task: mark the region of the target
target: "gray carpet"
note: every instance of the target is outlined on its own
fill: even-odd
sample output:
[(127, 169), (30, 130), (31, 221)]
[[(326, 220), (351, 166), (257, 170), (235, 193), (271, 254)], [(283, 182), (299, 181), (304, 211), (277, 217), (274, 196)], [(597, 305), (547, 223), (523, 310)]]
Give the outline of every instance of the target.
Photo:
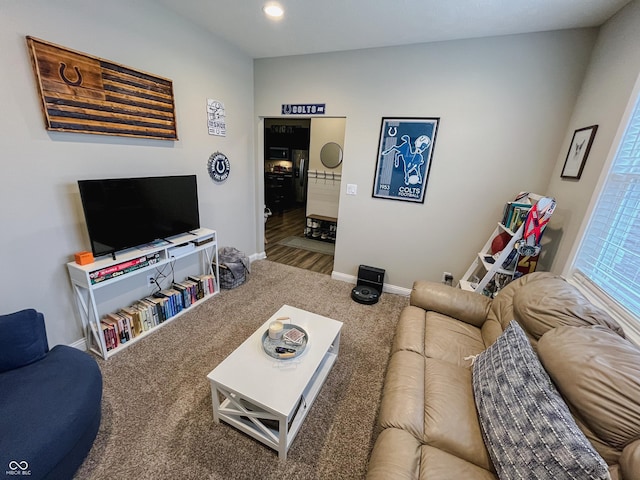
[[(408, 304), (408, 298), (385, 293), (378, 304), (370, 306), (354, 303), (349, 296), (352, 285), (332, 279), (328, 276), (268, 261), (253, 262), (247, 283), (233, 290), (225, 290), (107, 361), (99, 360), (104, 380), (102, 424), (92, 450), (77, 474), (75, 479), (269, 479), (359, 479), (364, 477), (368, 459), (377, 431), (375, 424), (394, 328), (401, 309)], [(276, 452), (226, 424), (213, 423), (210, 387), (206, 375), (284, 303), (344, 322), (338, 359), (290, 448), (287, 461), (279, 461)]]
[(278, 244), (324, 254), (334, 255), (335, 249), (335, 244), (326, 241), (310, 239), (305, 237), (291, 236), (279, 241)]

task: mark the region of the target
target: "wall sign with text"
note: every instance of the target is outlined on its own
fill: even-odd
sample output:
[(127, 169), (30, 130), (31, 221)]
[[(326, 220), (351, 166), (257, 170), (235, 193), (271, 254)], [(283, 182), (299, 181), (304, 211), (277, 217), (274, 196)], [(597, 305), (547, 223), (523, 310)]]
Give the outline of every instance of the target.
[(373, 192), (373, 197), (392, 199), (419, 203), (423, 203), (428, 179), (439, 120), (439, 118), (383, 118), (381, 128), (376, 169)]
[(283, 115), (299, 114), (306, 115), (324, 115), (326, 112), (326, 104), (282, 104), (281, 113)]

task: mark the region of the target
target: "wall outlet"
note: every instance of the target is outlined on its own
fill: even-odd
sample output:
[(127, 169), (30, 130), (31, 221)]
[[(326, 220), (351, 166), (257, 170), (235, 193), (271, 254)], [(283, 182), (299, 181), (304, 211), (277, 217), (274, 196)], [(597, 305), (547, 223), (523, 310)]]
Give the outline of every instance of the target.
[(444, 271), (442, 277), (442, 283), (448, 285), (452, 286), (453, 282), (453, 275), (449, 272)]
[(156, 281), (154, 277), (154, 275), (147, 275), (147, 285), (151, 286), (155, 286), (156, 285)]

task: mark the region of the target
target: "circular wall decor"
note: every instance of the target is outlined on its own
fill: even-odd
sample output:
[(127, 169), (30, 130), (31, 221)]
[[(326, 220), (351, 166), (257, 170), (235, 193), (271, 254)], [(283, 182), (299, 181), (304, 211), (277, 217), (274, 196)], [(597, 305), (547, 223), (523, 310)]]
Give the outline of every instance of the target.
[(208, 171), (210, 176), (214, 181), (219, 183), (224, 181), (228, 178), (230, 171), (230, 163), (226, 155), (220, 152), (215, 152), (209, 157), (208, 164)]

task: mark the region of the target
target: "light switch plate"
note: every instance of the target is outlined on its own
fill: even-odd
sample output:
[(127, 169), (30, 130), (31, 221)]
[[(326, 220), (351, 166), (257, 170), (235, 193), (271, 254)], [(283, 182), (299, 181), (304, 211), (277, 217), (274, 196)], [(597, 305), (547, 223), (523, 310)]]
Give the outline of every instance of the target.
[(355, 184), (347, 184), (346, 191), (347, 195), (356, 195), (357, 193), (357, 185)]

